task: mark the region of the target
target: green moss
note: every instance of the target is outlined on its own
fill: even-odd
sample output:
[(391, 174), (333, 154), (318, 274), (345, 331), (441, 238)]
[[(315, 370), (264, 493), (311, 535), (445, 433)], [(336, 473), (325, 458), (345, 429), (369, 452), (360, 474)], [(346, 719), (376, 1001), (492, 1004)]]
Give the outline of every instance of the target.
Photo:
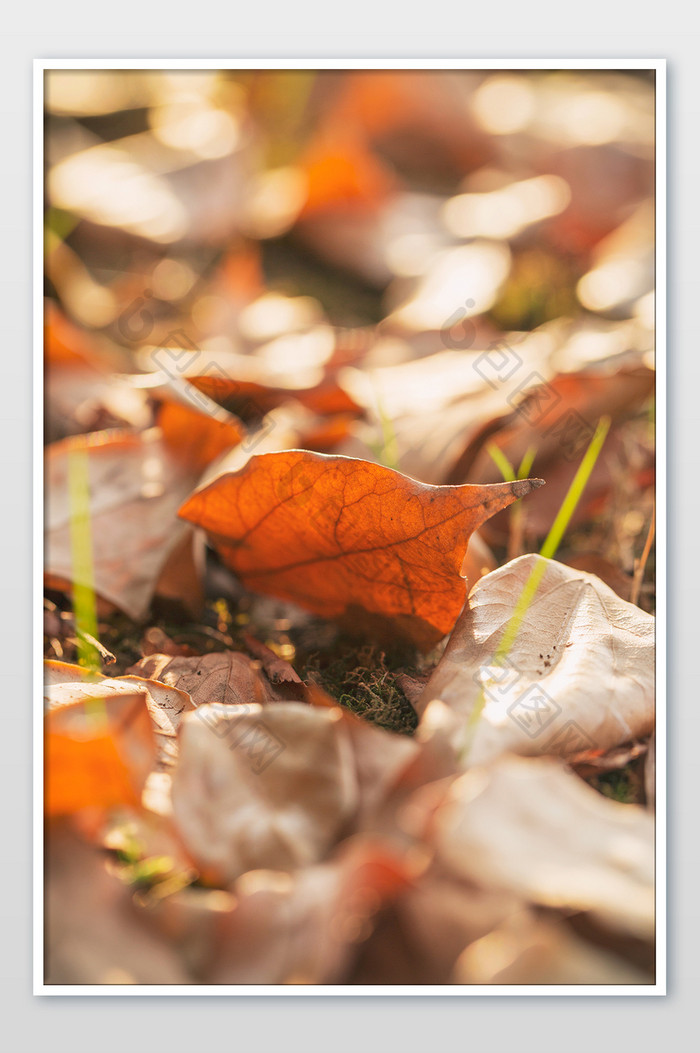
[(397, 684), (397, 677), (400, 672), (415, 673), (415, 668), (399, 664), (406, 654), (400, 651), (389, 655), (372, 644), (358, 648), (340, 644), (328, 654), (314, 654), (309, 657), (300, 675), (317, 683), (342, 705), (363, 718), (384, 728), (403, 734), (413, 734), (418, 722), (415, 711)]
[(639, 804), (644, 802), (643, 791), (638, 762), (634, 761), (622, 769), (605, 773), (594, 777), (590, 783), (604, 796), (621, 803)]

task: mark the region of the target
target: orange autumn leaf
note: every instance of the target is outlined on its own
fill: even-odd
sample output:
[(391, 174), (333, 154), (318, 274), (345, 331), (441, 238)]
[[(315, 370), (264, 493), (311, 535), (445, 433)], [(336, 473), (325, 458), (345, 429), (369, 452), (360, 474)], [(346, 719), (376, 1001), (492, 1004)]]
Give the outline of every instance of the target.
[(146, 779), (155, 764), (155, 743), (144, 690), (127, 686), (118, 694), (107, 693), (98, 683), (59, 683), (47, 689), (48, 710), (45, 717), (45, 811), (52, 816), (72, 814), (85, 808), (107, 808), (123, 804), (138, 805)]
[(88, 367), (100, 374), (119, 372), (124, 363), (120, 354), (101, 338), (82, 329), (68, 318), (53, 300), (46, 299), (44, 303), (44, 351), (47, 366), (77, 369)]
[(166, 401), (161, 407), (158, 416), (158, 423), (166, 443), (180, 458), (184, 466), (199, 472), (223, 453), (238, 445), (246, 434), (245, 428), (237, 418), (216, 407), (219, 412), (218, 419), (180, 401)]
[(90, 358), (88, 342), (84, 333), (70, 322), (63, 314), (54, 302), (48, 301), (45, 309), (44, 346), (47, 363), (76, 366), (85, 364)]
[(224, 560), (247, 588), (296, 602), (325, 617), (352, 620), (353, 625), (381, 632), (389, 618), (392, 631), (427, 649), (453, 628), (467, 594), (461, 571), (471, 533), (489, 517), (541, 484), (538, 479), (488, 485), (438, 486), (423, 484), (386, 467), (358, 459), (293, 450), (254, 456), (238, 471), (223, 473), (188, 499), (179, 511), (182, 517), (204, 528)]
[(362, 136), (347, 134), (342, 139), (319, 137), (302, 160), (302, 167), (307, 179), (307, 197), (302, 213), (303, 217), (328, 209), (348, 209), (361, 212), (372, 209), (383, 202), (395, 187), (395, 181), (388, 170), (369, 150)]

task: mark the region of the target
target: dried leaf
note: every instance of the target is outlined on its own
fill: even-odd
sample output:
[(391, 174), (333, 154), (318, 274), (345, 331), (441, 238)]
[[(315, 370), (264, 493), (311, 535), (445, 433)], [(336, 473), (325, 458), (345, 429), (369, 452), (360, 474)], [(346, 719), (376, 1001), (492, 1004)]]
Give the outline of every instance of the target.
[(239, 472), (223, 474), (191, 497), (181, 508), (182, 517), (204, 528), (224, 559), (248, 588), (288, 599), (330, 618), (348, 615), (360, 626), (391, 618), (394, 631), (427, 649), (451, 629), (466, 597), (461, 570), (471, 532), (493, 514), (541, 484), (536, 480), (479, 486), (441, 487), (422, 484), (389, 469), (363, 461), (295, 450), (253, 457)]
[(175, 822), (192, 857), (208, 880), (228, 884), (246, 871), (259, 868), (288, 869), (317, 862), (326, 855), (357, 810), (358, 790), (351, 744), (339, 709), (322, 709), (291, 702), (282, 706), (231, 706), (215, 703), (204, 705), (184, 719), (181, 734), (180, 757), (173, 781), (172, 793)]
[[(246, 417), (263, 414), (292, 398), (319, 413), (357, 412), (358, 408), (351, 396), (337, 384), (335, 375), (339, 366), (356, 360), (363, 347), (363, 340), (357, 341), (357, 346), (326, 324), (319, 323), (302, 331), (281, 333), (268, 343), (256, 346), (251, 353), (243, 354), (228, 347), (212, 349), (172, 349), (173, 362), (169, 362), (162, 346), (141, 351), (139, 362), (150, 375), (144, 381), (159, 395), (167, 391), (169, 378), (167, 366), (195, 389), (194, 403), (198, 397), (211, 399), (235, 413), (240, 412)], [(278, 304), (259, 304), (274, 318)]]
[[(72, 695), (76, 698), (87, 697), (86, 692), (92, 689), (87, 685), (96, 684), (105, 695), (132, 694), (134, 690), (145, 694), (146, 705), (156, 731), (173, 737), (177, 732), (182, 714), (195, 708), (193, 702), (186, 690), (178, 689), (177, 684), (162, 680), (158, 677), (151, 678), (132, 675), (115, 678), (106, 678), (91, 673), (80, 666), (48, 660), (44, 665), (45, 686), (48, 692), (47, 701), (52, 702), (51, 690), (57, 685), (72, 685), (75, 689)], [(67, 691), (60, 698), (71, 698), (71, 692)], [(137, 669), (141, 663), (132, 668)]]
[(90, 503), (94, 582), (81, 581), (136, 620), (146, 613), (160, 573), (170, 552), (182, 539), (185, 531), (176, 518), (177, 508), (193, 485), (193, 478), (164, 443), (157, 428), (140, 434), (117, 430), (61, 441), (48, 448), (46, 470), (48, 495), (45, 570), (53, 584), (75, 582), (71, 544), (71, 504), (68, 483), (69, 459), (72, 451), (86, 451), (89, 458)]
[(230, 913), (221, 915), (216, 951), (206, 976), (207, 983), (321, 984), (346, 982), (346, 975), (359, 947), (371, 932), (381, 907), (396, 897), (409, 879), (410, 871), (405, 860), (381, 843), (362, 838), (345, 843), (334, 859), (325, 864), (304, 869), (293, 874), (266, 870), (246, 873), (235, 884), (236, 905)]
[[(170, 791), (171, 787), (170, 772), (177, 760), (178, 746), (176, 737), (183, 714), (195, 708), (189, 695), (173, 685), (165, 685), (155, 680), (134, 676), (115, 678), (102, 678), (77, 666), (58, 662), (45, 662), (45, 680), (47, 701), (51, 703), (58, 690), (60, 699), (72, 701), (91, 697), (94, 693), (104, 698), (129, 697), (136, 693), (144, 700), (150, 721), (151, 735), (155, 734), (155, 748), (149, 771), (145, 772), (139, 801), (145, 808), (162, 815), (169, 815), (171, 811)], [(65, 768), (56, 775), (61, 779), (70, 778)]]
[[(530, 755), (551, 753), (569, 757), (591, 749), (606, 750), (650, 733), (654, 722), (654, 618), (620, 598), (596, 577), (533, 554), (516, 559), (481, 579), (474, 588), (447, 647), (416, 708), (422, 713), (431, 701), (439, 699), (455, 713), (454, 740), (467, 750), (470, 763), (483, 763), (507, 751)], [(498, 648), (532, 573), (544, 573), (534, 596), (526, 606), (514, 640), (506, 656), (496, 658)]]
[(355, 830), (380, 830), (383, 807), (397, 778), (420, 749), (413, 740), (370, 725), (325, 699), (312, 706), (295, 703), (244, 706), (206, 705), (185, 718), (181, 734), (181, 755), (172, 787), (175, 820), (195, 862), (211, 880), (229, 881), (250, 868), (292, 869), (322, 860), (340, 837)]
[(488, 768), (474, 768), (447, 787), (444, 798), (427, 820), (423, 832), (435, 847), (438, 860), (449, 872), (488, 888), (502, 888), (534, 903), (557, 908), (593, 912), (608, 928), (619, 929), (648, 940), (654, 936), (654, 825), (652, 817), (641, 807), (616, 803), (603, 797), (553, 759), (529, 760), (508, 756)]
[(88, 808), (105, 808), (126, 804), (138, 806), (146, 780), (155, 765), (155, 742), (146, 704), (147, 691), (137, 685), (120, 685), (116, 690), (112, 685), (84, 683), (60, 683), (46, 690), (47, 711), (45, 719), (46, 738), (45, 755), (46, 769), (45, 792), (45, 809), (47, 815), (66, 815)]
[(139, 433), (116, 429), (57, 442), (48, 447), (46, 470), (48, 491), (45, 571), (53, 587), (65, 588), (76, 583), (71, 540), (72, 497), (68, 481), (71, 455), (87, 453), (93, 581), (79, 581), (138, 621), (145, 615), (161, 575), (167, 595), (195, 606), (198, 597), (191, 532), (175, 517), (178, 507), (195, 486), (205, 465), (238, 443), (243, 433), (239, 422), (213, 404), (215, 416), (194, 406), (169, 401), (161, 410), (162, 426)]
[[(654, 371), (638, 363), (611, 373), (608, 368), (601, 367), (585, 371), (557, 375), (548, 380), (522, 367), (512, 382), (520, 384), (523, 391), (505, 390), (508, 406), (517, 408), (484, 424), (446, 477), (445, 482), (458, 483), (466, 479), (490, 480), (500, 478), (500, 471), (489, 451), (492, 444), (500, 449), (511, 465), (518, 466), (529, 448), (536, 449), (532, 472), (546, 479), (548, 486), (528, 504), (527, 526), (539, 536), (545, 536), (561, 505), (600, 417), (606, 415), (612, 418), (613, 430), (593, 470), (585, 496), (576, 509), (572, 522), (584, 521), (589, 517), (592, 498), (607, 499), (615, 487), (615, 455), (622, 458), (624, 451), (616, 444), (618, 423), (629, 418), (654, 391)], [(489, 527), (502, 536), (506, 525), (495, 520)]]
[(369, 938), (352, 978), (352, 983), (385, 984), (391, 982), (409, 984), (445, 984), (450, 982), (455, 963), (465, 947), (487, 934), (515, 912), (522, 909), (522, 902), (514, 895), (499, 889), (484, 889), (441, 872), (439, 868), (431, 867), (403, 890), (391, 908), (391, 913)]
[[(210, 407), (216, 413), (216, 417), (198, 411), (195, 407), (176, 400), (171, 400), (164, 403), (158, 415), (158, 423), (165, 441), (181, 460), (182, 464), (193, 472), (198, 473), (224, 453), (238, 445), (247, 433), (240, 421), (214, 404)], [(196, 397), (200, 399), (207, 398), (200, 393)]]
[[(129, 673), (154, 679), (188, 694), (195, 706), (213, 702), (229, 705), (249, 705), (286, 700), (288, 695), (274, 688), (261, 670), (259, 663), (238, 652), (229, 651), (189, 657), (181, 656), (173, 657), (163, 654), (148, 655), (129, 669)], [(303, 689), (300, 684), (298, 691), (299, 700), (303, 698)]]

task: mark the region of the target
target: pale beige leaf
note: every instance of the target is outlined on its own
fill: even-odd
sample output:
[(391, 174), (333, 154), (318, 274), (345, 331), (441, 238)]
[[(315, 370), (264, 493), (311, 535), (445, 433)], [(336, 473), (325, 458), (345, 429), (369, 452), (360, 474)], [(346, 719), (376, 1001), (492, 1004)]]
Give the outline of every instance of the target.
[(372, 932), (381, 907), (395, 898), (408, 880), (407, 862), (379, 842), (361, 838), (347, 841), (331, 861), (289, 874), (277, 871), (262, 870), (245, 873), (234, 885), (235, 909), (220, 916), (217, 946), (205, 981), (216, 983), (326, 984), (347, 982), (347, 974), (363, 943)]
[(474, 768), (453, 783), (425, 823), (423, 833), (435, 847), (438, 859), (450, 872), (488, 888), (502, 888), (534, 903), (556, 908), (593, 912), (605, 925), (649, 940), (654, 934), (654, 825), (652, 817), (641, 807), (616, 803), (602, 796), (553, 759), (525, 759), (508, 756), (488, 768)]
[(282, 869), (308, 865), (323, 858), (351, 820), (358, 806), (358, 785), (351, 742), (338, 708), (322, 709), (292, 702), (282, 705), (236, 707), (215, 703), (204, 705), (183, 719), (179, 762), (174, 775), (172, 793), (175, 822), (192, 857), (204, 874), (228, 884), (247, 870), (263, 868)]
[[(422, 714), (431, 702), (440, 699), (454, 714), (453, 743), (469, 763), (484, 763), (506, 751), (529, 755), (552, 753), (569, 757), (590, 749), (604, 751), (650, 733), (654, 723), (654, 618), (621, 598), (595, 576), (532, 554), (517, 559), (481, 579), (473, 589), (442, 658), (416, 706)], [(494, 659), (501, 640), (512, 620), (531, 574), (545, 571), (533, 599), (527, 605), (513, 642), (502, 661)]]
[(172, 782), (175, 820), (192, 857), (204, 873), (226, 884), (251, 868), (291, 869), (322, 860), (339, 839), (354, 831), (382, 831), (393, 814), (392, 792), (397, 781), (421, 750), (413, 739), (374, 727), (337, 706), (319, 706), (288, 702), (263, 705), (205, 705), (184, 719), (179, 763)]
[[(55, 704), (59, 697), (67, 701), (83, 700), (95, 696), (94, 685), (99, 684), (100, 698), (123, 694), (144, 693), (148, 711), (156, 732), (173, 737), (177, 732), (182, 714), (195, 708), (193, 702), (188, 693), (174, 685), (135, 675), (113, 678), (93, 674), (79, 666), (53, 661), (45, 661), (44, 667), (45, 696), (48, 704)], [(59, 696), (55, 690), (58, 685), (72, 685), (63, 689), (63, 694)]]
[(89, 460), (90, 510), (93, 565), (93, 582), (82, 580), (77, 583), (93, 587), (96, 592), (136, 620), (146, 615), (159, 576), (174, 548), (181, 543), (189, 529), (177, 519), (177, 509), (194, 485), (194, 479), (165, 444), (157, 428), (139, 434), (117, 430), (64, 440), (48, 448), (46, 465), (47, 505), (45, 571), (52, 582), (74, 583), (75, 576), (71, 542), (71, 498), (69, 490), (69, 459), (72, 451), (86, 451)]

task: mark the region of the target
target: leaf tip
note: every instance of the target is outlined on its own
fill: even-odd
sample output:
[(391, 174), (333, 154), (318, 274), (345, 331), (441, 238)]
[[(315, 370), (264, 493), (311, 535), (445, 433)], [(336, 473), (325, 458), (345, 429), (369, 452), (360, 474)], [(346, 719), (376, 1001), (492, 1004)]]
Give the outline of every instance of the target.
[(512, 483), (512, 493), (518, 498), (522, 497), (539, 488), (545, 484), (546, 480), (538, 478), (517, 480)]

